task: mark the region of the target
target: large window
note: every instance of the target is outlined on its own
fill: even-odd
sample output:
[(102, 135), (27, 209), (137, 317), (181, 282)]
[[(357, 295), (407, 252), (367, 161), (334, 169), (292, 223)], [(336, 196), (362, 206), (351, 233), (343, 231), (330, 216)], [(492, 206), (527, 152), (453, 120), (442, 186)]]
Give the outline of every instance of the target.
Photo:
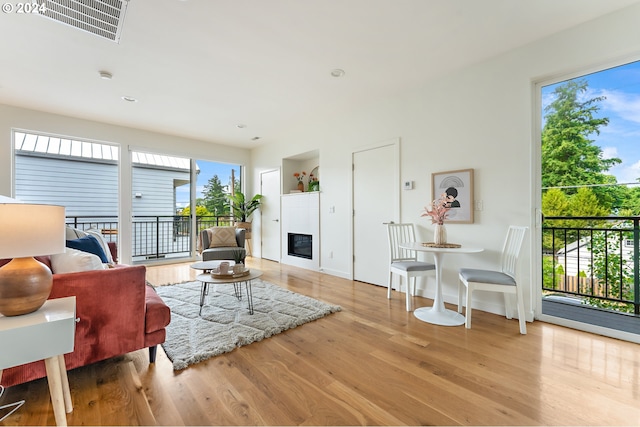
[[(232, 180), (238, 189), (240, 185), (240, 166), (230, 165), (175, 156), (171, 156), (154, 153), (135, 151), (132, 155), (132, 181), (133, 193), (132, 204), (133, 218), (132, 253), (134, 262), (158, 259), (183, 258), (192, 256), (194, 236), (191, 206), (196, 206), (195, 235), (203, 228), (215, 225), (228, 225), (233, 223), (229, 211), (229, 202), (226, 196), (230, 193)], [(195, 200), (191, 200), (191, 166), (195, 165)]]
[[(632, 230), (637, 227), (640, 214), (640, 97), (640, 61), (627, 64), (543, 86), (541, 90), (541, 206), (544, 217), (542, 236), (542, 284), (544, 297), (565, 303), (563, 312), (569, 312), (576, 306), (604, 309), (609, 311), (640, 314), (640, 307), (638, 303), (639, 283), (634, 274), (638, 256)], [(620, 319), (616, 319), (615, 324), (600, 324), (615, 329), (620, 328)], [(556, 309), (543, 300), (542, 311)]]
[(68, 224), (88, 228), (97, 228), (111, 241), (117, 241), (118, 207), (118, 174), (119, 148), (115, 145), (55, 136), (14, 131), (15, 197), (23, 202), (53, 204), (65, 206)]
[[(136, 151), (131, 153), (132, 192), (131, 196), (132, 216), (131, 254), (133, 262), (144, 262), (148, 260), (191, 257), (194, 252), (191, 211), (191, 206), (196, 206), (197, 228), (233, 223), (227, 197), (234, 185), (238, 192), (241, 187), (241, 169), (239, 165), (226, 164), (148, 152)], [(79, 229), (97, 229), (108, 241), (119, 242), (119, 166), (120, 150), (117, 145), (27, 132), (14, 131), (15, 197), (26, 202), (65, 205), (68, 224)], [(191, 200), (192, 176), (195, 176), (195, 199)], [(195, 174), (190, 173), (194, 164)]]

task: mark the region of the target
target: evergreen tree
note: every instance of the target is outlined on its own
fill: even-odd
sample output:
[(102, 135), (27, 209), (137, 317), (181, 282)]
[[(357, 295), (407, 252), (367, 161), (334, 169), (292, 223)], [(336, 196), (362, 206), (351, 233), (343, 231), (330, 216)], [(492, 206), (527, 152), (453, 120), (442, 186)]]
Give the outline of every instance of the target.
[[(544, 109), (546, 122), (542, 132), (542, 186), (546, 188), (565, 186), (579, 186), (593, 184), (609, 184), (617, 182), (614, 177), (605, 173), (614, 165), (622, 162), (619, 158), (604, 159), (602, 151), (589, 137), (600, 133), (600, 127), (608, 125), (609, 118), (596, 118), (599, 108), (598, 104), (605, 97), (595, 97), (584, 101), (579, 98), (587, 92), (587, 82), (583, 79), (569, 81), (557, 87), (554, 92), (555, 100)], [(609, 208), (613, 205), (614, 197), (605, 187), (593, 189), (601, 205)], [(574, 188), (569, 188), (565, 191), (570, 195), (578, 191)]]
[(598, 200), (593, 190), (587, 187), (583, 187), (578, 189), (576, 193), (569, 199), (569, 209), (572, 216), (581, 217), (590, 217), (607, 216), (609, 212), (603, 206), (599, 205)]
[[(570, 216), (569, 201), (565, 193), (561, 189), (553, 188), (548, 190), (543, 194), (542, 201), (542, 212), (545, 217)], [(565, 236), (554, 235), (550, 230), (544, 230), (542, 238), (543, 249), (547, 251), (553, 251), (560, 247), (563, 243)], [(553, 220), (551, 221), (546, 221), (546, 225), (550, 227), (562, 228), (567, 227), (567, 220)]]
[(223, 216), (230, 214), (229, 206), (226, 202), (227, 186), (222, 184), (218, 176), (214, 175), (204, 187), (203, 196), (204, 194), (204, 204), (209, 212), (214, 215)]
[(565, 216), (569, 215), (569, 209), (568, 211), (569, 204), (566, 196), (564, 192), (557, 188), (551, 188), (544, 193), (542, 199), (542, 211), (545, 216)]

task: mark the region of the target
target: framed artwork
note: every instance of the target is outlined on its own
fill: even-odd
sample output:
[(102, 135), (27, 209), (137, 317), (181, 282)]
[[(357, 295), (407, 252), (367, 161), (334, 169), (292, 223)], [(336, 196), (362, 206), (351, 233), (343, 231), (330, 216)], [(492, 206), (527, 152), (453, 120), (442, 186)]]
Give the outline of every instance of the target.
[(460, 170), (432, 173), (432, 200), (438, 199), (442, 194), (446, 194), (447, 200), (452, 209), (448, 213), (448, 219), (444, 222), (449, 223), (473, 223), (474, 219), (473, 215), (474, 211), (474, 190), (473, 169), (465, 169)]

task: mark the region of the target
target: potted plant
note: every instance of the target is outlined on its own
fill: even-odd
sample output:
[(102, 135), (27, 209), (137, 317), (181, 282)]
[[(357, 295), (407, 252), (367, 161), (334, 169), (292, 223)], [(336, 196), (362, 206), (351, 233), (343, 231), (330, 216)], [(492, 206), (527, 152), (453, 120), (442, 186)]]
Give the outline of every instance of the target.
[(233, 267), (233, 270), (234, 274), (238, 274), (243, 272), (245, 267), (244, 264), (244, 259), (245, 253), (243, 250), (237, 249), (233, 251), (233, 258), (235, 263)]
[(244, 194), (238, 191), (231, 195), (227, 195), (227, 197), (231, 202), (231, 207), (236, 227), (245, 229), (245, 239), (251, 239), (251, 223), (248, 219), (254, 211), (258, 209), (261, 203), (262, 195), (257, 194), (247, 201)]

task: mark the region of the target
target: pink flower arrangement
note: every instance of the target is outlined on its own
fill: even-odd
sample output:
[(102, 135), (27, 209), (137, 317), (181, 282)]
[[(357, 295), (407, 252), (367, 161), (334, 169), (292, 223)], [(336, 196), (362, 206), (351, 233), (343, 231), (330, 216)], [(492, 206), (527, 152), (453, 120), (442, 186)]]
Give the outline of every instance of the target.
[(430, 216), (431, 218), (432, 224), (438, 224), (442, 225), (448, 217), (448, 212), (451, 208), (447, 206), (449, 206), (446, 193), (442, 193), (439, 199), (432, 201), (431, 208), (425, 207), (423, 212), (420, 216)]
[(306, 172), (304, 171), (303, 171), (300, 173), (297, 172), (293, 174), (295, 178), (296, 178), (298, 182), (303, 182), (304, 177), (306, 176)]

